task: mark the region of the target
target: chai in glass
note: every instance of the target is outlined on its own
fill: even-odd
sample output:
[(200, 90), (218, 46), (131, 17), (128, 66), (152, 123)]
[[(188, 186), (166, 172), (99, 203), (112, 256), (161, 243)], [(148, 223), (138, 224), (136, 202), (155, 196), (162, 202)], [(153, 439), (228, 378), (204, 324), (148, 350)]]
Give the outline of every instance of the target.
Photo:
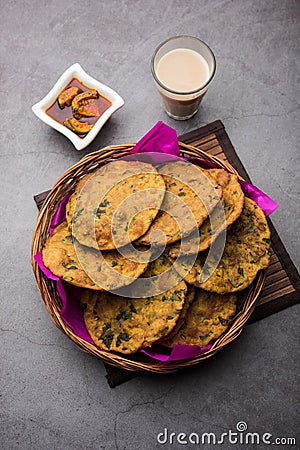
[(213, 53), (205, 43), (196, 38), (188, 36), (179, 36), (170, 39), (161, 44), (156, 50), (152, 58), (152, 71), (158, 90), (161, 95), (166, 112), (171, 117), (178, 120), (183, 120), (188, 119), (197, 113), (201, 101), (206, 92), (215, 72), (215, 59)]

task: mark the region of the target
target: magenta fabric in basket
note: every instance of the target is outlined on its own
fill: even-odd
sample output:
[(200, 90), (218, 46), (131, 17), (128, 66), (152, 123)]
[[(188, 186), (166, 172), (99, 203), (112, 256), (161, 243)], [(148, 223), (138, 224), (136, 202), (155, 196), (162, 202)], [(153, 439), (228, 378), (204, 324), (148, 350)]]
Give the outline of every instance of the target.
[[(80, 304), (81, 288), (66, 283), (53, 274), (43, 264), (41, 251), (35, 257), (36, 262), (45, 275), (56, 282), (58, 292), (61, 298), (62, 304), (60, 315), (65, 324), (70, 327), (75, 334), (79, 337), (90, 343), (94, 344), (86, 329), (84, 322), (82, 309)], [(162, 122), (158, 122), (132, 149), (128, 154), (148, 153), (150, 160), (153, 156), (149, 153), (162, 153), (162, 160), (170, 160), (174, 157), (178, 157), (180, 153), (176, 131)], [(170, 352), (166, 349), (162, 349), (154, 347), (146, 350), (141, 350), (142, 353), (152, 358), (163, 362), (183, 360), (193, 358), (205, 352), (211, 348), (213, 344), (210, 344), (202, 349), (198, 346), (176, 345)], [(245, 194), (257, 202), (267, 215), (271, 214), (278, 206), (274, 201), (256, 187), (243, 181), (241, 184)], [(50, 226), (49, 232), (51, 233), (57, 225), (61, 223), (66, 219), (65, 210), (66, 204), (71, 194), (68, 194), (61, 202)], [(157, 156), (155, 160), (157, 163)]]

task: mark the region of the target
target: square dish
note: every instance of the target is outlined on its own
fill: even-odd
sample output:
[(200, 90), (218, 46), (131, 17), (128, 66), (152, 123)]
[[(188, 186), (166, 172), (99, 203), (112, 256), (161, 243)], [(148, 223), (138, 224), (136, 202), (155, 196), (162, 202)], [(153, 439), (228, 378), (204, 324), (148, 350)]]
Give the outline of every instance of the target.
[[(48, 125), (55, 129), (69, 138), (77, 150), (81, 150), (87, 147), (92, 142), (108, 119), (110, 118), (112, 114), (124, 105), (124, 101), (119, 94), (109, 87), (93, 78), (85, 72), (79, 63), (75, 63), (64, 72), (46, 96), (37, 103), (32, 106), (33, 113), (41, 120)], [(105, 110), (95, 122), (91, 130), (83, 137), (81, 137), (69, 129), (62, 123), (50, 116), (47, 112), (51, 106), (55, 104), (59, 95), (69, 84), (74, 79), (76, 79), (88, 89), (95, 89), (99, 92), (101, 97), (103, 97), (111, 103), (109, 107)]]

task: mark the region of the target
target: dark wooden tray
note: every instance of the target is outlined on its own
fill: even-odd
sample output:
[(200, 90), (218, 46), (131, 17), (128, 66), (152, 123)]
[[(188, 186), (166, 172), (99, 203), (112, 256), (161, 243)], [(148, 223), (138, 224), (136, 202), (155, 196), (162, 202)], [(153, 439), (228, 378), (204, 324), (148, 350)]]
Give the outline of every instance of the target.
[[(277, 232), (270, 219), (268, 219), (272, 235), (271, 263), (267, 271), (266, 282), (260, 296), (255, 309), (248, 322), (252, 323), (299, 302), (300, 302), (300, 277)], [(223, 160), (228, 161), (239, 173), (246, 181), (251, 181), (244, 167), (236, 153), (222, 122), (219, 120), (205, 126), (178, 137), (182, 142), (189, 144)], [(107, 379), (110, 387), (116, 386), (138, 375), (138, 373), (130, 372), (105, 364), (107, 372)], [(34, 199), (39, 209), (40, 209), (49, 191), (47, 191), (34, 196)]]

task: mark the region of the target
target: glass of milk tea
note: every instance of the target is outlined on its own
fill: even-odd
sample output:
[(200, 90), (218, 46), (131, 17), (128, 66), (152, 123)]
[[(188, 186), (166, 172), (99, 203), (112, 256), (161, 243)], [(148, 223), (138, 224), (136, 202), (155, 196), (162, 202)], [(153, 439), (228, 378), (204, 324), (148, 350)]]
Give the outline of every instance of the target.
[(185, 120), (190, 118), (197, 113), (200, 104), (214, 76), (216, 68), (216, 62), (214, 54), (207, 44), (195, 37), (189, 36), (176, 36), (170, 38), (159, 45), (152, 56), (151, 65), (152, 74), (154, 78), (156, 86), (162, 98), (165, 110), (168, 115), (174, 119), (179, 120)]

